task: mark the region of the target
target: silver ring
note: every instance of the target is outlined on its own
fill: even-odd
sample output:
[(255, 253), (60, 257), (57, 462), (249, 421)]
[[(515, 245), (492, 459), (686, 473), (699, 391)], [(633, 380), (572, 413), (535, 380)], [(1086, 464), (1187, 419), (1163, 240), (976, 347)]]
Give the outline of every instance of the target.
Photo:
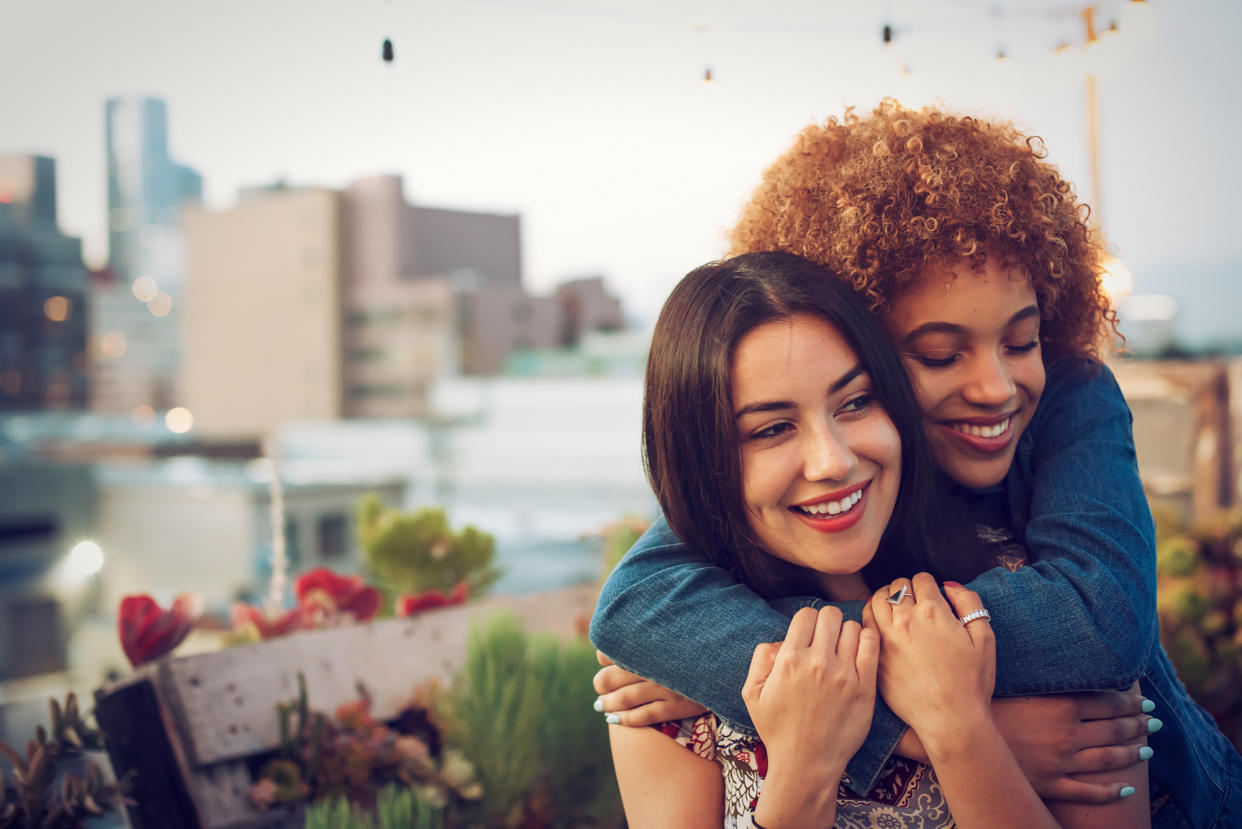
[(979, 619), (990, 619), (990, 612), (985, 608), (980, 608), (965, 615), (959, 618), (960, 623), (964, 626), (973, 621)]
[(893, 605), (900, 605), (902, 601), (906, 598), (910, 591), (908, 585), (903, 585), (900, 589), (889, 596), (886, 600), (889, 603)]

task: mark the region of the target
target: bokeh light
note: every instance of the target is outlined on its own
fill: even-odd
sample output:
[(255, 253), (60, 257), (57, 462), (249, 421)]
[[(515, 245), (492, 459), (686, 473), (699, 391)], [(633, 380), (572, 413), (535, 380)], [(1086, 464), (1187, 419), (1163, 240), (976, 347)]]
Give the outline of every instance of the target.
[(158, 286), (155, 280), (148, 276), (143, 276), (134, 280), (131, 287), (132, 292), (135, 298), (141, 302), (148, 303), (156, 297), (158, 292)]
[(140, 404), (131, 411), (131, 421), (136, 428), (147, 429), (154, 425), (156, 418), (156, 414), (154, 410), (150, 405)]
[(64, 322), (69, 316), (72, 309), (72, 304), (67, 297), (56, 295), (48, 298), (45, 302), (43, 308), (45, 316), (50, 320), (54, 322)]
[(169, 410), (165, 416), (165, 424), (170, 431), (176, 434), (183, 434), (189, 431), (193, 425), (193, 417), (190, 411), (183, 407), (176, 407)]
[(148, 309), (155, 317), (164, 317), (171, 311), (173, 303), (170, 295), (163, 291), (159, 291), (147, 304)]

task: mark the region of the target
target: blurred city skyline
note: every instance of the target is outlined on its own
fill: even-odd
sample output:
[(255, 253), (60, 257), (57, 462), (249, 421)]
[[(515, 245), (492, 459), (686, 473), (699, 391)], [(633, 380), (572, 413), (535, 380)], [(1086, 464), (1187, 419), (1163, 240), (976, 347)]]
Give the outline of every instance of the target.
[[(912, 106), (939, 101), (949, 108), (1011, 119), (1044, 137), (1053, 159), (1090, 202), (1084, 70), (1090, 60), (1098, 81), (1102, 195), (1095, 207), (1118, 254), (1134, 272), (1136, 293), (1182, 293), (1183, 337), (1222, 337), (1236, 329), (1226, 311), (1242, 300), (1242, 288), (1228, 278), (1242, 266), (1242, 239), (1231, 226), (1233, 195), (1242, 185), (1242, 165), (1229, 162), (1230, 138), (1242, 124), (1229, 79), (1242, 74), (1242, 57), (1229, 41), (1242, 23), (1242, 7), (1226, 0), (1149, 1), (1155, 31), (1127, 30), (1129, 0), (1096, 3), (1096, 27), (1119, 20), (1122, 33), (1086, 52), (1080, 3), (957, 0), (935, 3), (776, 2), (720, 8), (708, 3), (592, 2), (578, 4), (516, 0), (305, 2), (171, 4), (142, 0), (108, 3), (2, 1), (7, 36), (0, 43), (0, 70), (13, 81), (0, 90), (0, 153), (34, 152), (56, 158), (61, 229), (83, 239), (87, 263), (102, 266), (108, 254), (103, 102), (111, 96), (152, 95), (167, 101), (172, 155), (201, 172), (208, 207), (231, 207), (239, 188), (273, 182), (341, 187), (360, 176), (391, 172), (404, 176), (408, 199), (418, 204), (522, 214), (524, 282), (537, 292), (578, 273), (602, 274), (634, 314), (650, 320), (680, 274), (723, 251), (723, 234), (763, 169), (804, 124), (894, 95)], [(385, 37), (395, 44), (392, 65), (379, 57)], [(893, 45), (880, 44), (885, 23), (893, 27)]]

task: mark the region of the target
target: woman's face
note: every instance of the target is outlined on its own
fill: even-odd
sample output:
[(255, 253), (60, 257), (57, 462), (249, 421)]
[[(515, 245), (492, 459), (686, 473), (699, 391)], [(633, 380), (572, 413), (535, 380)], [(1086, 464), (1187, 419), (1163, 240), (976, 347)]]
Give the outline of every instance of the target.
[(1031, 282), (996, 257), (989, 257), (984, 267), (976, 273), (967, 259), (925, 271), (914, 283), (894, 299), (884, 321), (910, 379), (924, 415), (929, 442), (938, 466), (958, 483), (971, 488), (987, 487), (1003, 480), (1014, 457), (1017, 441), (1031, 420), (1044, 387), (1045, 377), (1039, 342), (1039, 309)]
[(838, 580), (836, 590), (832, 577), (856, 574), (872, 559), (891, 516), (898, 494), (901, 463), (900, 439), (890, 419), (872, 395), (872, 384), (851, 347), (831, 324), (811, 315), (800, 314), (756, 327), (737, 344), (731, 369), (731, 388), (742, 457), (743, 497), (749, 523), (761, 547), (782, 559), (824, 573), (830, 594), (857, 592), (857, 577)]

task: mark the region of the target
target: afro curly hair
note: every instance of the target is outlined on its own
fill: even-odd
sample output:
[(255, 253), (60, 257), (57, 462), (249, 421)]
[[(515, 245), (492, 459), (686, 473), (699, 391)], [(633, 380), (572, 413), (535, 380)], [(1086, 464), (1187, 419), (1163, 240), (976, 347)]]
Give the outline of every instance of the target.
[(730, 234), (730, 257), (746, 252), (781, 251), (797, 254), (841, 275), (876, 313), (883, 313), (893, 293), (931, 267), (965, 257), (981, 267), (988, 255), (999, 256), (1030, 278), (1041, 310), (1041, 341), (1048, 361), (1064, 356), (1098, 358), (1098, 346), (1107, 332), (1116, 333), (1116, 318), (1099, 283), (1104, 248), (1087, 222), (1089, 207), (1077, 201), (1072, 187), (1049, 162), (1041, 139), (1021, 133), (1013, 125), (954, 115), (934, 109), (911, 110), (888, 98), (865, 118), (847, 109), (844, 118), (806, 127), (788, 150), (769, 167)]

